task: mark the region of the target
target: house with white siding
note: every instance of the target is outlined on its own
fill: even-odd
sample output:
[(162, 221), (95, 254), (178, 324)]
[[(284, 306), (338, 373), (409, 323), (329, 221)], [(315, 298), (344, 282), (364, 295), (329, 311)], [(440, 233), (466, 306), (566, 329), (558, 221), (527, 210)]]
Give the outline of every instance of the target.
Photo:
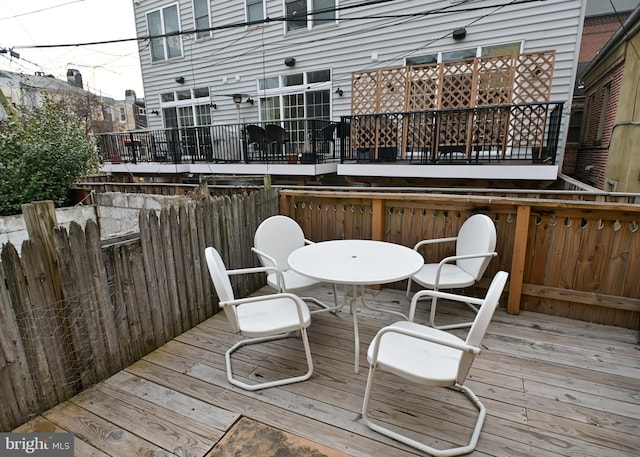
[[(329, 173), (348, 176), (416, 179), (555, 180), (561, 166), (586, 0), (436, 0), (432, 1), (288, 0), (133, 0), (149, 129), (157, 135), (125, 138), (132, 158), (124, 164), (120, 152), (114, 152), (120, 140), (109, 138), (111, 146), (104, 146), (105, 171), (143, 174), (165, 162), (177, 173), (227, 173), (316, 176)], [(109, 164), (110, 155), (119, 156)]]

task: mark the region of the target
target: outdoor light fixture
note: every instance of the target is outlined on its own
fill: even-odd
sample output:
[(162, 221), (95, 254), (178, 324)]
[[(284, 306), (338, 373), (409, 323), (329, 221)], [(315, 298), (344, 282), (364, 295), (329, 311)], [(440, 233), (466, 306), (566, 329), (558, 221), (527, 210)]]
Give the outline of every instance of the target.
[(232, 97), (234, 104), (235, 102), (237, 106), (238, 105), (242, 102), (242, 95), (238, 94), (233, 94)]
[(149, 113), (156, 115), (159, 115), (159, 111), (157, 110), (153, 110)]
[(251, 98), (247, 98), (246, 102), (251, 104), (252, 105), (254, 104), (254, 100)]
[(297, 60), (293, 57), (288, 57), (284, 59), (284, 64), (289, 67), (293, 67), (295, 65), (296, 61)]
[(182, 76), (178, 76), (180, 77), (176, 77), (175, 80), (177, 83), (182, 84), (185, 82), (185, 78)]
[(465, 28), (461, 28), (454, 30), (452, 35), (453, 39), (458, 40), (464, 39), (466, 36), (466, 34), (467, 32)]
[(339, 97), (343, 96), (343, 90), (339, 87), (338, 87), (335, 92)]

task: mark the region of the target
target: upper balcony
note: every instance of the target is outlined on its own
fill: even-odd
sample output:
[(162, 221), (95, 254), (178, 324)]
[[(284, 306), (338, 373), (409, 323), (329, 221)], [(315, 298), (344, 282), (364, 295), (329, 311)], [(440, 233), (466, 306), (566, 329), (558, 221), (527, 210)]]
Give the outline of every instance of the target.
[(557, 171), (556, 156), (558, 149), (562, 103), (529, 104), (343, 116), (340, 122), (308, 119), (272, 122), (232, 124), (105, 134), (99, 136), (98, 143), (106, 171), (172, 173), (224, 173), (316, 176), (333, 173), (348, 176), (381, 176), (516, 179), (521, 174), (529, 179), (555, 179)]
[(331, 173), (353, 177), (376, 177), (517, 180), (555, 180), (558, 174), (557, 157), (561, 143), (563, 103), (550, 101), (555, 51), (542, 51), (508, 56), (489, 56), (430, 64), (357, 72), (352, 74), (350, 114), (341, 116), (339, 122), (316, 119), (291, 119), (179, 128), (100, 136), (99, 146), (105, 163), (104, 171), (169, 173), (252, 174), (317, 176)]

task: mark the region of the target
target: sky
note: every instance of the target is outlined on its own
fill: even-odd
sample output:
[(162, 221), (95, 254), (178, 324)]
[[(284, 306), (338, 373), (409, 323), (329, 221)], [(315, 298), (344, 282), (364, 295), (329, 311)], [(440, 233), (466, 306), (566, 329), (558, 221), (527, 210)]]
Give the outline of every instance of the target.
[[(67, 68), (78, 69), (82, 75), (85, 88), (96, 94), (123, 100), (127, 89), (134, 89), (140, 99), (144, 94), (136, 41), (132, 40), (113, 44), (93, 45), (81, 45), (90, 42), (136, 38), (132, 0), (0, 0), (0, 48), (12, 49), (21, 55), (19, 59), (10, 58), (8, 53), (0, 54), (0, 70), (7, 70), (20, 73), (33, 74), (40, 71), (66, 81)], [(78, 46), (37, 49), (31, 46), (54, 45), (73, 44)]]

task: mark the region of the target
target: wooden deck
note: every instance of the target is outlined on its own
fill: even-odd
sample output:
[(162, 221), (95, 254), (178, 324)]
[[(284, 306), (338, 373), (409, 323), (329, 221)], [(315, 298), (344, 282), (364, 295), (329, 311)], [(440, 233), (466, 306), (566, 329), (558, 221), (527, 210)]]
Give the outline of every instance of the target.
[[(377, 330), (396, 319), (392, 316), (368, 311), (360, 313), (361, 374), (353, 374), (353, 324), (347, 310), (336, 316), (328, 314), (315, 315), (309, 332), (315, 367), (313, 378), (302, 383), (250, 393), (227, 384), (223, 353), (239, 337), (231, 333), (225, 317), (221, 314), (192, 329), (121, 372), (29, 422), (14, 431), (67, 431), (75, 433), (75, 456), (248, 456), (263, 457), (275, 455), (273, 440), (253, 438), (254, 452), (232, 451), (221, 445), (227, 433), (243, 416), (320, 445), (319, 450), (300, 453), (309, 456), (382, 456), (405, 457), (421, 454), (369, 430), (359, 418), (367, 372), (366, 347)], [(518, 316), (508, 315), (502, 306), (496, 313), (467, 383), (484, 403), (489, 412), (474, 456), (637, 456), (640, 445), (640, 349), (634, 331), (525, 312)], [(371, 404), (378, 417), (401, 422), (430, 436), (431, 443), (438, 446), (467, 439), (472, 411), (462, 396), (446, 389), (426, 390), (407, 384), (398, 385), (393, 378), (381, 376), (376, 403)], [(301, 370), (304, 365), (300, 340), (293, 338), (238, 352), (234, 368), (252, 379), (273, 376), (275, 371)], [(402, 290), (367, 290), (367, 301), (407, 312), (408, 301)], [(455, 305), (438, 307), (444, 321), (469, 311)], [(313, 295), (330, 300), (330, 287), (313, 290)], [(424, 322), (426, 304), (417, 316), (417, 321)]]

